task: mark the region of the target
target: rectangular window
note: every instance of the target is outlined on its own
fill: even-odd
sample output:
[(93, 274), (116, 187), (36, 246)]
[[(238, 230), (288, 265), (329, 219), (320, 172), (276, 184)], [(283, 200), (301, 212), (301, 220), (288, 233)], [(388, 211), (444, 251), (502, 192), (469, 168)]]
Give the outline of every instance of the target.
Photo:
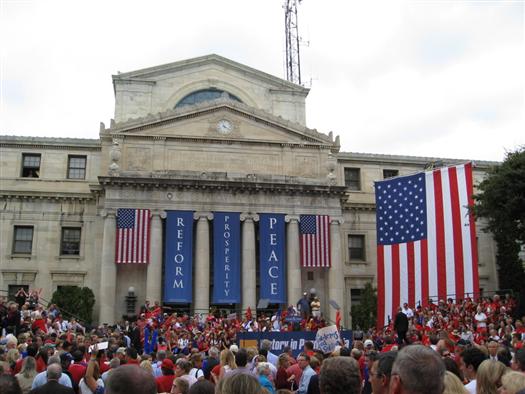
[(13, 254), (29, 254), (32, 252), (33, 232), (33, 226), (14, 226)]
[(35, 178), (39, 178), (40, 173), (40, 169), (41, 155), (39, 154), (28, 154), (24, 153), (22, 156), (22, 177)]
[(26, 299), (24, 293), (28, 294), (29, 292), (29, 286), (27, 285), (8, 285), (8, 300), (18, 302), (18, 303), (23, 305)]
[(349, 235), (348, 240), (349, 256), (350, 260), (358, 260), (365, 261), (365, 239), (364, 235)]
[(398, 176), (399, 174), (399, 170), (391, 169), (383, 169), (383, 179), (386, 179)]
[(344, 168), (345, 184), (345, 186), (349, 189), (354, 191), (358, 191), (361, 190), (360, 173), (360, 169), (358, 168)]
[(313, 281), (314, 279), (314, 273), (312, 271), (308, 271), (307, 274), (307, 280), (309, 281)]
[(78, 156), (68, 155), (68, 170), (67, 179), (85, 179), (87, 156)]
[(352, 306), (360, 304), (362, 299), (362, 291), (364, 290), (360, 289), (352, 288), (350, 292), (351, 292), (351, 302)]
[(81, 229), (77, 228), (63, 227), (62, 230), (61, 242), (61, 246), (60, 255), (79, 255), (80, 251)]

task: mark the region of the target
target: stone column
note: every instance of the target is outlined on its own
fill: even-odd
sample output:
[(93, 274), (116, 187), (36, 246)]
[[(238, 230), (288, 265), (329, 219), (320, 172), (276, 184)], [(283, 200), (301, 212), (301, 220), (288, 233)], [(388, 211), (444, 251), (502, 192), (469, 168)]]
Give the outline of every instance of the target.
[(209, 312), (210, 288), (210, 231), (209, 220), (213, 220), (213, 214), (210, 212), (194, 212), (194, 219), (197, 220), (196, 229), (195, 259), (194, 272), (195, 283), (194, 288), (194, 307), (195, 313), (201, 313), (207, 315)]
[[(344, 301), (345, 287), (342, 256), (341, 253), (341, 242), (340, 225), (344, 220), (341, 218), (336, 218), (330, 217), (331, 257), (331, 267), (328, 271), (328, 301), (333, 300), (341, 307), (341, 312), (343, 318), (344, 316)], [(324, 314), (326, 316), (330, 319), (330, 324), (335, 324), (336, 310), (327, 303), (325, 303), (327, 310)]]
[(288, 305), (295, 305), (302, 296), (301, 270), (300, 265), (299, 240), (299, 215), (287, 215), (284, 220), (288, 223), (287, 228), (287, 254), (286, 258), (287, 268), (287, 293)]
[(116, 222), (116, 212), (112, 209), (105, 209), (102, 214), (104, 218), (104, 228), (102, 250), (102, 255), (99, 298), (98, 300), (100, 307), (99, 323), (103, 323), (114, 324), (115, 320), (116, 288), (116, 275), (117, 269), (115, 261)]
[(249, 306), (253, 312), (257, 308), (256, 290), (256, 268), (255, 221), (259, 221), (259, 216), (255, 214), (245, 213), (240, 214), (240, 220), (243, 222), (242, 227), (242, 252), (241, 256), (242, 260), (242, 312), (244, 312)]
[(146, 300), (149, 300), (152, 305), (156, 301), (162, 301), (162, 255), (163, 251), (162, 242), (162, 219), (167, 217), (165, 211), (152, 211), (150, 235), (150, 261), (147, 269), (146, 288)]

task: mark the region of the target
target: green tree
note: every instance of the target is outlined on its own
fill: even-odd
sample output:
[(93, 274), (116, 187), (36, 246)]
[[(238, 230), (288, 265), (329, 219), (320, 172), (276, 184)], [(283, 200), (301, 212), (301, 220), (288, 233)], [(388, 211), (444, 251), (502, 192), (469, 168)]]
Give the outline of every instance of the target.
[(61, 311), (61, 313), (67, 317), (74, 317), (84, 322), (88, 323), (92, 323), (92, 314), (95, 301), (95, 297), (93, 292), (89, 287), (67, 286), (62, 286), (53, 293), (50, 303), (57, 305)]
[(525, 283), (525, 273), (519, 255), (521, 245), (525, 243), (525, 145), (512, 152), (508, 152), (503, 163), (490, 169), (487, 176), (478, 186), (479, 192), (474, 195), (475, 202), (474, 211), (476, 217), (486, 219), (488, 224), (486, 230), (491, 232), (497, 245), (497, 262), (500, 289), (512, 289), (518, 292), (523, 290), (523, 283)]
[(367, 283), (361, 294), (361, 302), (356, 305), (352, 305), (351, 309), (352, 317), (352, 329), (356, 330), (357, 329), (366, 330), (375, 327), (377, 318), (377, 293), (375, 288), (369, 283)]

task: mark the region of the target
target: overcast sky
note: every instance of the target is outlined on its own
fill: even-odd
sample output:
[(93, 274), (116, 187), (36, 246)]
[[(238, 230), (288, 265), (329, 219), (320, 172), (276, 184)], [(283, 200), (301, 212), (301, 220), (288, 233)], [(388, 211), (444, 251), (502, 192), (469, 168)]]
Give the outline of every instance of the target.
[[(524, 1), (443, 1), (304, 0), (300, 5), (299, 28), (304, 44), (301, 48), (302, 77), (311, 89), (307, 102), (307, 126), (322, 132), (340, 134), (343, 151), (489, 160), (502, 160), (506, 151), (525, 144), (525, 70)], [(284, 78), (284, 13), (281, 0), (98, 1), (1, 0), (0, 28), (1, 84), (0, 135), (98, 138), (99, 122), (108, 123), (113, 116), (114, 100), (111, 75), (213, 53)]]

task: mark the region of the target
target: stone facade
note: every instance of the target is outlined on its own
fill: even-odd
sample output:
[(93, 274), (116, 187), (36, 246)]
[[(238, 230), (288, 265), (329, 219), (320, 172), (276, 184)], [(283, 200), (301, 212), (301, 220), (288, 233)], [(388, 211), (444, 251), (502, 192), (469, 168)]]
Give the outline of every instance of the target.
[[(215, 55), (203, 57), (114, 76), (115, 118), (108, 127), (101, 123), (99, 140), (48, 138), (0, 137), (0, 195), (2, 206), (0, 213), (0, 289), (12, 290), (18, 285), (43, 288), (43, 297), (49, 299), (58, 286), (77, 285), (90, 287), (97, 296), (95, 319), (110, 323), (125, 313), (125, 297), (130, 286), (134, 287), (139, 300), (160, 300), (162, 290), (163, 226), (166, 210), (194, 210), (196, 246), (194, 256), (194, 309), (200, 311), (209, 309), (209, 234), (214, 211), (241, 212), (242, 250), (242, 303), (238, 309), (254, 308), (258, 300), (257, 281), (256, 231), (259, 213), (286, 213), (288, 302), (295, 304), (303, 292), (315, 287), (323, 302), (322, 309), (329, 318), (335, 319), (335, 310), (327, 304), (332, 299), (344, 308), (344, 324), (349, 325), (351, 300), (358, 301), (359, 291), (367, 283), (376, 281), (375, 213), (373, 181), (383, 179), (384, 170), (396, 171), (401, 175), (423, 170), (431, 161), (454, 165), (454, 160), (340, 152), (339, 139), (306, 127), (304, 102), (309, 90)], [(115, 264), (115, 214), (118, 207), (151, 209), (151, 261), (149, 265)], [(332, 269), (301, 269), (299, 265), (298, 218), (300, 214), (322, 214), (330, 216)], [(484, 223), (479, 223), (480, 286), (485, 290), (497, 290), (494, 245), (489, 235), (481, 231)], [(193, 92), (209, 91), (217, 97), (184, 106), (176, 105)], [(496, 163), (476, 162), (475, 177), (480, 180), (488, 166)], [(350, 258), (350, 242), (363, 243), (358, 258)], [(71, 235), (80, 237), (73, 242), (79, 250), (71, 250), (67, 240)], [(350, 188), (344, 174), (352, 168), (353, 182)], [(30, 244), (22, 238), (31, 231)]]

